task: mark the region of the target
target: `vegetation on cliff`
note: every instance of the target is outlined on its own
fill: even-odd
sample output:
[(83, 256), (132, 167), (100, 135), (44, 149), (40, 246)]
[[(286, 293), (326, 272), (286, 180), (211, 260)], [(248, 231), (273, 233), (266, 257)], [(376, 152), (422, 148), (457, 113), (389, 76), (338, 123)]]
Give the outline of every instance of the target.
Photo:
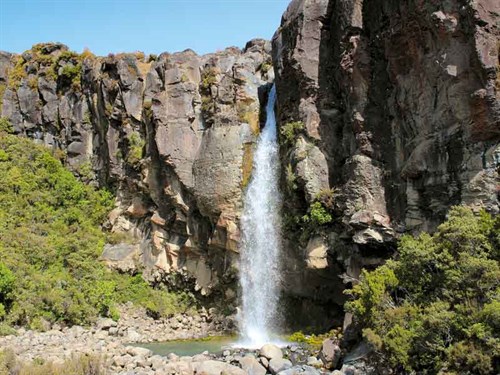
[(500, 217), (493, 218), (485, 212), (475, 215), (469, 208), (457, 207), (451, 209), (448, 220), (442, 224), (434, 235), (424, 233), (417, 237), (403, 236), (399, 246), (399, 257), (370, 272), (364, 271), (360, 283), (348, 291), (355, 299), (347, 303), (347, 309), (353, 313), (358, 324), (362, 325), (364, 338), (371, 344), (381, 365), (392, 368), (397, 372), (464, 374), (483, 374), (498, 373), (500, 362)]
[(109, 192), (95, 189), (80, 182), (45, 148), (27, 139), (8, 134), (9, 127), (2, 121), (0, 131), (0, 173), (2, 180), (0, 187), (0, 322), (42, 328), (43, 322), (60, 322), (68, 324), (85, 324), (100, 314), (117, 318), (115, 304), (130, 301), (145, 306), (155, 317), (188, 309), (191, 299), (185, 294), (180, 295), (152, 289), (138, 276), (121, 275), (107, 270), (99, 260), (106, 237), (100, 227), (113, 205), (113, 197)]

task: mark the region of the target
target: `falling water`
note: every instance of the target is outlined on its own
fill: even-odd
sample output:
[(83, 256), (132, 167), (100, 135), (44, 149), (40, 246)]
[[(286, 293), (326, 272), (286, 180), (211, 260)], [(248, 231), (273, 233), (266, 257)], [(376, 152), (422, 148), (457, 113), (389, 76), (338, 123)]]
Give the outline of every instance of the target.
[(245, 196), (245, 202), (242, 220), (242, 233), (240, 275), (240, 279), (242, 290), (242, 308), (240, 314), (240, 329), (244, 346), (251, 347), (258, 347), (263, 344), (270, 341), (270, 334), (276, 326), (276, 314), (278, 299), (280, 232), (280, 194), (278, 188), (279, 164), (274, 107), (276, 96), (274, 85), (270, 92), (266, 109), (267, 119), (265, 126), (260, 135), (254, 155), (252, 178), (248, 186)]

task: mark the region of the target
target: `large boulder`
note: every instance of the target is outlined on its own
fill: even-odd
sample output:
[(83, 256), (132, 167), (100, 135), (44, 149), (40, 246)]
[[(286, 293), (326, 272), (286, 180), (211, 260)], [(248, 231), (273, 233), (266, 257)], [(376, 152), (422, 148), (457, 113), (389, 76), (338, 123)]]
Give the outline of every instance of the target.
[(282, 350), (277, 346), (273, 344), (266, 344), (260, 348), (260, 356), (264, 357), (270, 360), (270, 359), (277, 358), (282, 358), (283, 356)]

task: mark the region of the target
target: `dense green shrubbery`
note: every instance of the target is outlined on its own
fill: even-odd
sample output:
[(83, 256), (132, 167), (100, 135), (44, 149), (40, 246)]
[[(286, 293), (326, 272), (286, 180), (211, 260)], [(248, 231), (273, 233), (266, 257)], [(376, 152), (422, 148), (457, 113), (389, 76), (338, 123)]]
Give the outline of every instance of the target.
[(500, 360), (500, 218), (494, 219), (485, 212), (475, 216), (469, 208), (455, 207), (450, 212), (449, 219), (440, 226), (434, 235), (422, 234), (416, 238), (407, 235), (401, 239), (398, 258), (371, 272), (363, 272), (361, 282), (349, 291), (355, 299), (347, 304), (347, 309), (354, 313), (357, 322), (365, 327), (363, 331), (364, 337), (373, 347), (382, 365), (392, 368), (397, 372), (410, 372), (436, 374), (491, 374), (499, 372)]
[(86, 324), (98, 315), (117, 317), (115, 303), (131, 301), (147, 307), (153, 315), (164, 315), (187, 309), (191, 302), (186, 295), (175, 295), (159, 290), (153, 290), (138, 276), (119, 275), (108, 270), (98, 260), (105, 242), (105, 236), (99, 227), (112, 207), (113, 200), (111, 194), (105, 191), (98, 191), (80, 182), (68, 171), (44, 148), (27, 139), (16, 137), (0, 131), (0, 173), (2, 180), (0, 192), (0, 320), (12, 324), (28, 325), (34, 328), (41, 328), (43, 320), (52, 322), (57, 321), (69, 324)]

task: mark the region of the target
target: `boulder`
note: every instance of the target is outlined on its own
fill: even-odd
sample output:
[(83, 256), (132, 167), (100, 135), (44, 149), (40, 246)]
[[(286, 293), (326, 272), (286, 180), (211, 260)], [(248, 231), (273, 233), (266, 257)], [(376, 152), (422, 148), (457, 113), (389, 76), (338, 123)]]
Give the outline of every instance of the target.
[(278, 375), (321, 375), (321, 372), (316, 369), (316, 368), (306, 365), (297, 365), (299, 366), (294, 366), (288, 369), (279, 372)]
[(229, 375), (246, 375), (245, 371), (238, 367), (224, 362), (213, 360), (207, 360), (209, 361), (197, 362), (193, 362), (193, 367), (196, 373), (202, 375), (220, 375), (224, 374)]
[(332, 369), (336, 367), (340, 359), (341, 355), (341, 350), (336, 341), (332, 339), (327, 339), (323, 341), (322, 346), (319, 357), (323, 363), (326, 368)]
[(270, 370), (272, 374), (276, 374), (293, 366), (291, 362), (287, 359), (275, 357), (275, 358), (270, 359), (269, 364), (269, 370)]
[(273, 344), (266, 344), (260, 348), (260, 356), (264, 357), (270, 360), (274, 358), (282, 358), (283, 356), (282, 350), (277, 346)]
[(266, 368), (260, 364), (258, 360), (254, 357), (250, 355), (247, 355), (239, 360), (239, 362), (242, 368), (247, 374), (256, 375), (265, 375), (266, 373)]

